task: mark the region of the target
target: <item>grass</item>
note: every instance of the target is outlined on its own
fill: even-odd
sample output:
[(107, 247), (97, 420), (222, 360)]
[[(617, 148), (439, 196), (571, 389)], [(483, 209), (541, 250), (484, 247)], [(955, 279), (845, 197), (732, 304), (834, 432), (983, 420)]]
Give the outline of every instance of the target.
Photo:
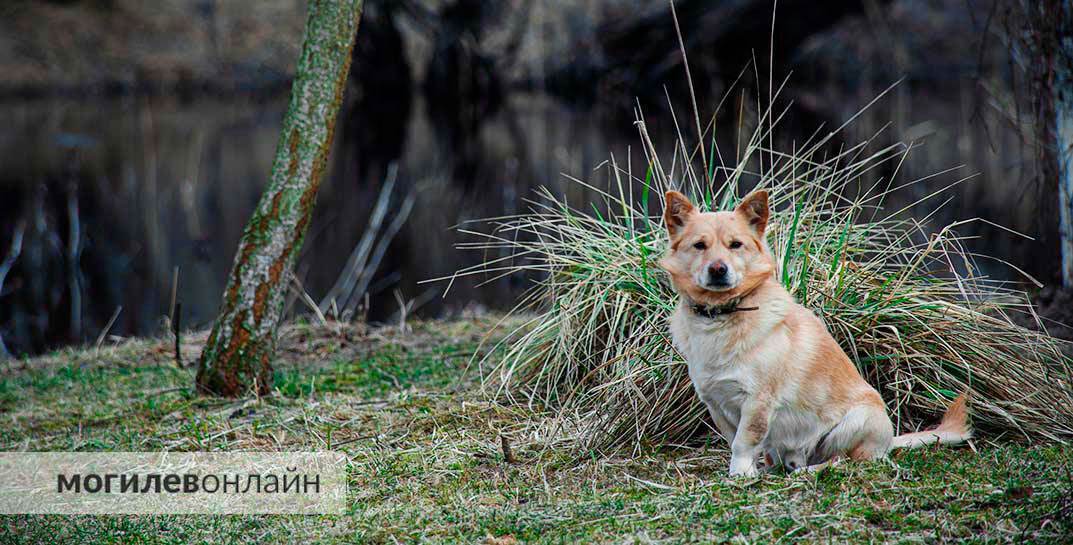
[[(678, 299), (657, 263), (669, 244), (661, 212), (665, 190), (685, 190), (703, 210), (730, 210), (750, 187), (769, 191), (774, 212), (765, 235), (779, 265), (776, 276), (797, 300), (818, 314), (863, 375), (883, 396), (902, 432), (934, 423), (958, 392), (970, 391), (974, 427), (989, 434), (1013, 434), (1029, 440), (1073, 440), (1073, 374), (1068, 343), (1048, 336), (1021, 284), (998, 281), (983, 275), (977, 261), (994, 258), (974, 253), (956, 229), (975, 218), (936, 229), (905, 212), (917, 205), (943, 206), (942, 193), (920, 180), (899, 180), (898, 172), (913, 147), (905, 143), (878, 148), (870, 141), (841, 145), (837, 130), (781, 148), (775, 135), (784, 111), (768, 110), (751, 122), (756, 131), (738, 136), (735, 150), (720, 149), (713, 120), (695, 143), (680, 134), (672, 153), (660, 155), (640, 115), (637, 120), (644, 152), (643, 161), (609, 159), (602, 181), (571, 180), (597, 197), (579, 204), (545, 189), (537, 194), (525, 213), (492, 220), (488, 230), (466, 230), (477, 238), (463, 247), (496, 257), (458, 273), (495, 278), (515, 274), (536, 278), (538, 283), (518, 307), (536, 316), (502, 342), (505, 355), (487, 363), (495, 370), (486, 385), (494, 396), (557, 412), (560, 433), (583, 449), (637, 452), (648, 444), (682, 444), (708, 433), (707, 414), (694, 392), (682, 359), (670, 342), (665, 325)], [(910, 206), (888, 210), (883, 205), (894, 191), (924, 196)], [(966, 180), (954, 179), (947, 188)]]
[[(979, 543), (1028, 542), (1047, 543), (1073, 538), (1073, 447), (980, 441), (972, 448), (905, 451), (886, 461), (837, 466), (816, 475), (771, 474), (749, 482), (726, 479), (727, 450), (710, 437), (688, 448), (643, 448), (632, 456), (578, 457), (573, 444), (555, 439), (556, 415), (488, 401), (469, 365), (496, 318), (419, 323), (407, 334), (391, 328), (287, 326), (281, 339), (282, 355), (273, 397), (224, 400), (197, 397), (193, 392), (193, 369), (175, 367), (165, 341), (141, 340), (98, 351), (67, 350), (6, 369), (0, 375), (0, 396), (5, 425), (0, 431), (2, 450), (271, 450), (334, 449), (349, 455), (349, 512), (340, 516), (0, 516), (0, 543), (399, 543), (601, 543), (962, 541)], [(516, 462), (505, 462), (499, 436), (508, 436)]]

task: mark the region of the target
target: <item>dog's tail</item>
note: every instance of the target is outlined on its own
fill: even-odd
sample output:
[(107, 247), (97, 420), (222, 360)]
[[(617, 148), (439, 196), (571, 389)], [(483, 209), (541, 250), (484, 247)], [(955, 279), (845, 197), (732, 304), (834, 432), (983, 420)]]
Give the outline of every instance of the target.
[(972, 431), (968, 423), (967, 392), (957, 397), (948, 407), (939, 425), (933, 429), (919, 432), (903, 434), (893, 438), (892, 449), (905, 448), (918, 448), (924, 446), (936, 444), (957, 444), (965, 442), (972, 437)]

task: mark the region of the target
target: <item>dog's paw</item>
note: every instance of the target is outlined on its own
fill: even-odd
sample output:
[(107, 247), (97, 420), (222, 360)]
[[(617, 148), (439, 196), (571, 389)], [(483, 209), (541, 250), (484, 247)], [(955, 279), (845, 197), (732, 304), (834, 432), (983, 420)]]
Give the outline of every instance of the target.
[(729, 474), (731, 477), (738, 478), (749, 478), (758, 476), (759, 473), (755, 466), (749, 465), (751, 466), (739, 468), (731, 468)]
[(746, 460), (738, 458), (732, 458), (730, 465), (729, 473), (731, 477), (754, 477), (758, 475), (758, 471), (755, 462), (752, 460)]

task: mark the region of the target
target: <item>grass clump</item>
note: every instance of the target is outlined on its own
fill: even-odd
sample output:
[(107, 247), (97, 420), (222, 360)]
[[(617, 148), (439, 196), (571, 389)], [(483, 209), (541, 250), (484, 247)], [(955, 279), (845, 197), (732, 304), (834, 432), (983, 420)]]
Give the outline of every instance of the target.
[[(877, 148), (873, 140), (837, 148), (835, 131), (786, 150), (776, 148), (773, 133), (784, 113), (769, 109), (757, 117), (756, 129), (735, 152), (736, 160), (726, 161), (714, 134), (714, 119), (703, 132), (697, 115), (698, 145), (679, 135), (669, 161), (659, 155), (640, 114), (637, 121), (645, 156), (643, 173), (610, 158), (606, 186), (572, 179), (597, 197), (580, 208), (544, 188), (524, 214), (492, 220), (493, 229), (465, 247), (501, 256), (460, 272), (495, 277), (522, 272), (539, 279), (519, 307), (538, 315), (505, 339), (506, 355), (491, 365), (486, 384), (494, 394), (557, 412), (559, 430), (586, 448), (607, 449), (687, 442), (708, 428), (706, 412), (694, 394), (683, 360), (672, 347), (665, 324), (678, 299), (656, 263), (668, 246), (661, 201), (666, 190), (683, 190), (704, 210), (730, 210), (747, 188), (766, 188), (771, 195), (774, 213), (766, 235), (778, 262), (777, 277), (798, 300), (818, 314), (867, 380), (882, 393), (900, 430), (933, 422), (958, 391), (970, 390), (975, 427), (992, 432), (1013, 432), (1022, 437), (1063, 441), (1073, 438), (1073, 373), (1060, 341), (1047, 335), (1020, 285), (992, 280), (981, 274), (975, 262), (982, 257), (969, 251), (955, 230), (967, 220), (934, 231), (905, 212), (918, 204), (932, 202), (941, 190), (907, 207), (887, 211), (883, 204), (892, 193), (925, 180), (899, 182), (898, 171), (913, 146), (900, 144)], [(1025, 313), (1040, 325), (1039, 330), (1021, 327), (1012, 316)]]
[[(725, 478), (728, 450), (708, 441), (688, 449), (648, 449), (637, 455), (578, 459), (568, 443), (562, 449), (545, 435), (550, 416), (486, 400), (464, 366), (499, 316), (415, 323), (409, 332), (351, 324), (287, 325), (281, 332), (276, 396), (217, 400), (196, 395), (193, 368), (175, 368), (167, 340), (134, 340), (113, 348), (64, 351), (0, 371), (0, 384), (14, 399), (0, 436), (2, 450), (39, 451), (293, 451), (334, 450), (348, 456), (349, 493), (346, 515), (112, 515), (100, 516), (0, 515), (0, 544), (354, 543), (672, 543), (781, 542), (866, 543), (887, 542), (1068, 543), (1073, 535), (1073, 449), (1068, 445), (1024, 445), (980, 441), (977, 449), (902, 450), (887, 460), (835, 466), (819, 473), (768, 474), (747, 483)], [(291, 396), (287, 378), (291, 370), (302, 370), (304, 390)], [(505, 457), (500, 438), (510, 438), (514, 462)]]

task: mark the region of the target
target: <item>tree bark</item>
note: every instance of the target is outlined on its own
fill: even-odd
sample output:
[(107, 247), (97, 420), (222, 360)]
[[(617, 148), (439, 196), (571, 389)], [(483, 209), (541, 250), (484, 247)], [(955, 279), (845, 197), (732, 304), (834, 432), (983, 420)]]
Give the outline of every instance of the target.
[(1073, 0), (1018, 0), (1007, 13), (1007, 30), (1011, 47), (1011, 58), (1023, 66), (1028, 99), (1034, 119), (1036, 157), (1040, 181), (1037, 213), (1041, 244), (1049, 251), (1057, 251), (1057, 269), (1053, 258), (1036, 265), (1043, 272), (1058, 272), (1058, 281), (1065, 290), (1073, 289)]
[(266, 395), (272, 387), (271, 360), (275, 351), (278, 325), (282, 314), (287, 282), (302, 245), (333, 139), (336, 116), (343, 98), (362, 6), (362, 0), (310, 0), (301, 55), (298, 62), (289, 105), (283, 121), (270, 181), (243, 233), (224, 295), (221, 309), (200, 359), (196, 382), (199, 391), (209, 395), (236, 396), (255, 391)]
[(1054, 137), (1055, 155), (1057, 162), (1057, 168), (1059, 203), (1059, 228), (1063, 287), (1067, 289), (1073, 288), (1073, 0), (1061, 0), (1060, 13), (1054, 15), (1059, 19), (1058, 30), (1056, 37), (1056, 52), (1052, 60), (1052, 67), (1054, 75), (1053, 94), (1055, 120)]

